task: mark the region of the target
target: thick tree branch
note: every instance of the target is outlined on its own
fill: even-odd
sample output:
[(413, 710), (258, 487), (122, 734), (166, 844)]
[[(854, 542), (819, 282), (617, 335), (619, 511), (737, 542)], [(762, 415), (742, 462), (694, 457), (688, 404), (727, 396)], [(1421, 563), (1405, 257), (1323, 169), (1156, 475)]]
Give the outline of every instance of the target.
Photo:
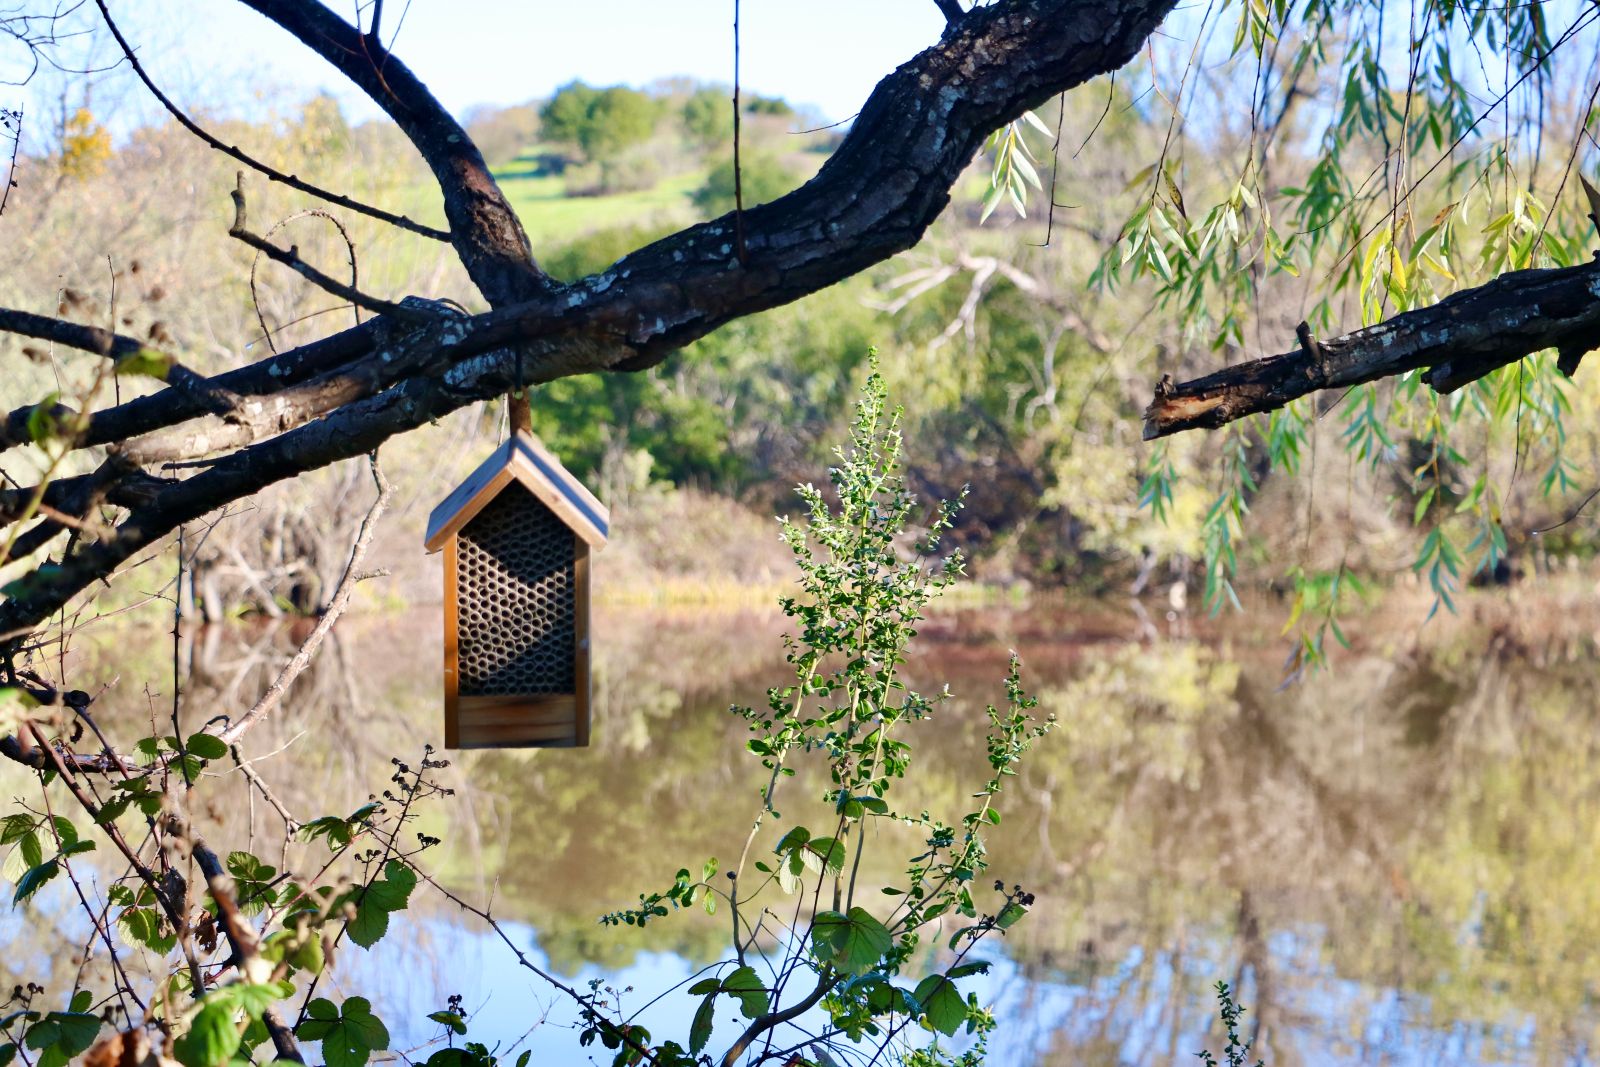
[[(744, 212), (746, 264), (736, 257), (732, 216), (690, 228), (627, 256), (609, 269), (566, 288), (549, 288), (483, 315), (442, 319), (411, 330), (382, 319), (394, 341), (366, 333), (371, 352), (332, 338), (326, 343), (357, 354), (355, 363), (383, 362), (397, 343), (429, 350), (421, 370), (273, 437), (225, 456), (187, 480), (169, 483), (148, 503), (135, 508), (111, 536), (83, 545), (54, 569), (26, 576), (0, 610), (0, 634), (36, 626), (75, 594), (181, 524), (287, 478), (370, 451), (387, 439), (472, 403), (571, 374), (643, 369), (730, 320), (789, 302), (842, 280), (915, 244), (948, 203), (950, 190), (990, 131), (1045, 99), (1126, 63), (1169, 11), (1174, 0), (1125, 0), (1093, 5), (1073, 0), (1011, 0), (976, 8), (934, 45), (880, 82), (836, 153), (802, 189)], [(366, 59), (355, 30), (314, 4), (247, 0), (348, 69), (426, 142), (443, 128), (426, 106), (419, 119), (402, 103), (424, 88), (391, 57), (378, 68)], [(459, 177), (445, 183), (447, 198), (461, 196)], [(451, 222), (458, 241), (474, 227)], [(497, 189), (486, 203), (492, 227)]]
[(442, 191), (451, 241), (474, 283), (492, 305), (499, 306), (525, 299), (556, 284), (537, 267), (524, 229), (467, 133), (405, 64), (316, 0), (242, 0), (246, 5), (277, 24), (355, 83), (396, 122), (429, 165)]
[(1482, 286), (1458, 292), (1431, 306), (1403, 313), (1373, 326), (1319, 342), (1303, 333), (1299, 349), (1283, 354), (1239, 364), (1178, 385), (1164, 376), (1145, 415), (1144, 438), (1152, 439), (1194, 428), (1215, 428), (1255, 413), (1271, 411), (1314, 391), (1347, 387), (1425, 368), (1422, 378), (1439, 393), (1449, 393), (1501, 367), (1543, 350), (1557, 349), (1563, 371), (1570, 375), (1583, 354), (1600, 345), (1600, 261), (1572, 267), (1509, 272)]
[[(46, 341), (109, 358), (120, 368), (139, 363), (142, 373), (157, 372), (170, 386), (192, 395), (208, 411), (224, 411), (238, 399), (228, 389), (189, 370), (174, 357), (134, 338), (97, 327), (84, 325), (19, 310), (0, 308), (0, 331)], [(12, 412), (7, 421), (17, 419), (18, 412)], [(18, 411), (29, 412), (34, 408), (28, 407)]]
[[(232, 398), (228, 410), (237, 411), (246, 406), (244, 398), (269, 394), (330, 372), (370, 352), (392, 332), (389, 321), (376, 318), (354, 328), (209, 379), (201, 379), (205, 388), (178, 392), (168, 391), (137, 397), (117, 406), (93, 412), (73, 443), (82, 448), (124, 441), (139, 435), (174, 426), (217, 410), (205, 394), (207, 390)], [(25, 439), (27, 418), (37, 405), (29, 405), (11, 412), (0, 430), (0, 452)], [(27, 315), (0, 310), (0, 330), (7, 328), (3, 321), (6, 314)], [(60, 406), (55, 415), (71, 415), (72, 411)], [(69, 328), (93, 330), (65, 322)], [(37, 316), (32, 317), (48, 322), (60, 322)]]

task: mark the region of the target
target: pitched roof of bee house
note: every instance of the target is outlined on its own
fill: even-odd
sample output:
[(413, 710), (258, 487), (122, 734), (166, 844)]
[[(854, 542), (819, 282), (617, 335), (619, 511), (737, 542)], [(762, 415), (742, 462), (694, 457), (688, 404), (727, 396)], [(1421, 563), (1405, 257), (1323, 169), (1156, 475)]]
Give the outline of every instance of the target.
[(506, 487), (515, 481), (527, 489), (592, 549), (602, 548), (608, 540), (609, 512), (535, 437), (520, 430), (500, 447), (430, 513), (424, 546), (428, 552), (438, 551)]

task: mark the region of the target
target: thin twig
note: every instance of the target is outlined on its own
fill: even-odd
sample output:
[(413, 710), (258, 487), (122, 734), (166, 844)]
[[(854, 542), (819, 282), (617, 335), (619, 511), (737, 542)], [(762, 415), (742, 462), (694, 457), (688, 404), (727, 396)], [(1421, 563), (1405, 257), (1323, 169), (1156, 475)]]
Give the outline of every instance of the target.
[(1529, 531), (1530, 536), (1538, 536), (1560, 528), (1574, 521), (1600, 493), (1600, 486), (1591, 491), (1577, 507), (1561, 521), (1550, 526)]
[(735, 210), (734, 217), (736, 255), (741, 266), (747, 266), (747, 253), (744, 230), (744, 208), (742, 190), (741, 145), (740, 24), (740, 0), (734, 0), (733, 37), (733, 153)]
[(295, 176), (281, 172), (245, 153), (236, 146), (227, 145), (209, 133), (192, 120), (156, 85), (137, 58), (133, 49), (111, 17), (105, 0), (95, 1), (108, 27), (134, 72), (156, 99), (183, 127), (210, 147), (225, 154), (274, 181), (317, 197), (335, 205), (349, 209), (414, 233), (444, 242), (452, 240), (449, 233), (318, 187)]
[(281, 701), (288, 688), (310, 662), (315, 652), (347, 607), (355, 587), (363, 576), (360, 567), (376, 531), (377, 521), (387, 506), (392, 494), (392, 487), (382, 473), (375, 452), (369, 460), (372, 475), (379, 493), (359, 528), (345, 571), (324, 613), (299, 649), (252, 707), (226, 728), (212, 731), (229, 746), (236, 745), (246, 732), (272, 712)]
[(300, 257), (297, 247), (293, 246), (286, 250), (249, 231), (247, 227), (247, 208), (243, 188), (244, 171), (237, 172), (236, 188), (231, 193), (235, 208), (235, 218), (228, 231), (231, 236), (271, 259), (289, 267), (315, 285), (334, 295), (379, 314), (388, 315), (400, 320), (420, 323), (429, 321), (428, 315), (415, 309), (368, 295), (329, 276)]

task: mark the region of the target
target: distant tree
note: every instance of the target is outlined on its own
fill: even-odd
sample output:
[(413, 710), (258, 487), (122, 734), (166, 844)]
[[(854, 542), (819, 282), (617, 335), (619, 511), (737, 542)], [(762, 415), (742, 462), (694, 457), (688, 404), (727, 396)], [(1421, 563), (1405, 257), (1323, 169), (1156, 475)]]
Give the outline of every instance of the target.
[(327, 159), (347, 151), (351, 142), (351, 132), (337, 99), (329, 93), (319, 93), (306, 103), (303, 109), (300, 122), (292, 134), (295, 150), (308, 157)]
[(731, 92), (725, 89), (710, 87), (702, 87), (694, 91), (683, 103), (681, 114), (685, 130), (691, 140), (705, 148), (725, 143), (732, 138)]
[(754, 115), (765, 115), (788, 118), (795, 115), (795, 110), (783, 97), (772, 97), (756, 95), (751, 97), (743, 105), (746, 113)]
[(100, 173), (110, 157), (112, 148), (110, 133), (95, 118), (90, 110), (86, 107), (75, 110), (64, 122), (61, 135), (60, 172), (66, 178), (88, 178)]
[(588, 161), (599, 162), (613, 159), (623, 151), (646, 141), (654, 131), (660, 112), (660, 106), (646, 94), (623, 86), (595, 89), (578, 80), (558, 90), (540, 112), (545, 137), (554, 142), (577, 146)]
[(537, 139), (541, 131), (540, 108), (531, 103), (502, 108), (490, 107), (478, 109), (470, 113), (466, 125), (468, 132), (491, 164), (500, 165), (510, 162)]

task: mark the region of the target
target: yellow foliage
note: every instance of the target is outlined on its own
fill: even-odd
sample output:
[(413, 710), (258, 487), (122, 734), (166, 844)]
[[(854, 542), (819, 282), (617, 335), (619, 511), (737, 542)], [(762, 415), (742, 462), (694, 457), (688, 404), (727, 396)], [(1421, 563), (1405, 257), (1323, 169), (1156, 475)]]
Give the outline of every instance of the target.
[(96, 176), (103, 170), (112, 153), (110, 133), (95, 120), (88, 108), (79, 108), (65, 123), (62, 139), (60, 167), (63, 176), (76, 179)]

